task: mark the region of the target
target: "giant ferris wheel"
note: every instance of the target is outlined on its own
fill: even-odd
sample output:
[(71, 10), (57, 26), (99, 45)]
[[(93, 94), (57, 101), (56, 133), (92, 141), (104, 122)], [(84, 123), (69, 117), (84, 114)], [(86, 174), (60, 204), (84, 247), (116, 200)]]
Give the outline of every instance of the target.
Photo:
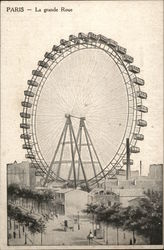
[[(104, 36), (89, 32), (87, 35), (79, 32), (78, 36), (70, 35), (68, 40), (61, 39), (58, 46), (54, 45), (51, 52), (46, 52), (43, 60), (39, 61), (36, 69), (32, 71), (32, 77), (28, 82), (28, 88), (24, 92), (25, 97), (22, 103), (23, 110), (20, 114), (22, 121), (20, 125), (23, 131), (20, 137), (24, 140), (23, 149), (27, 150), (26, 158), (31, 160), (37, 174), (42, 176), (44, 180), (44, 185), (51, 182), (73, 183), (75, 188), (84, 183), (88, 189), (94, 185), (99, 183), (104, 177), (113, 178), (126, 163), (126, 142), (128, 138), (130, 154), (140, 152), (140, 148), (136, 146), (137, 141), (144, 141), (144, 135), (140, 133), (141, 127), (146, 127), (147, 123), (143, 118), (143, 113), (148, 112), (148, 108), (142, 104), (143, 100), (147, 98), (147, 94), (140, 89), (144, 84), (144, 80), (138, 76), (141, 69), (133, 65), (134, 58), (127, 54), (127, 50), (115, 41)], [(129, 164), (133, 163), (131, 159)]]

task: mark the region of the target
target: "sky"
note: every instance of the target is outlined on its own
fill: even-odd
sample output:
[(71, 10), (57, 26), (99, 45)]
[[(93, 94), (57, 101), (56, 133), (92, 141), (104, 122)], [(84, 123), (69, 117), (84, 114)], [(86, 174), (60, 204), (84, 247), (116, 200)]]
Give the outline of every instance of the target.
[[(1, 76), (2, 78), (1, 85), (1, 164), (3, 167), (7, 164), (15, 161), (19, 162), (25, 160), (24, 156), (26, 152), (22, 149), (22, 141), (20, 138), (21, 130), (19, 126), (21, 119), (19, 115), (22, 109), (20, 104), (24, 97), (23, 92), (27, 87), (27, 80), (31, 78), (31, 71), (36, 68), (37, 62), (43, 58), (45, 52), (50, 50), (54, 44), (59, 44), (61, 38), (67, 39), (71, 33), (76, 35), (80, 32), (88, 33), (90, 30), (96, 34), (102, 34), (115, 40), (122, 46), (127, 48), (128, 54), (134, 57), (134, 64), (141, 68), (140, 77), (145, 80), (145, 86), (141, 89), (148, 93), (148, 98), (144, 103), (149, 109), (149, 113), (144, 115), (144, 119), (148, 121), (148, 127), (141, 130), (145, 137), (144, 141), (137, 144), (141, 149), (141, 153), (133, 157), (135, 163), (133, 169), (139, 169), (139, 161), (142, 160), (143, 164), (143, 174), (148, 174), (149, 164), (158, 163), (163, 163), (163, 40), (163, 24), (162, 15), (163, 9), (162, 5), (163, 1), (131, 1), (91, 1), (77, 2), (79, 1), (53, 2), (46, 1), (38, 2), (33, 1), (13, 2), (2, 2), (2, 6), (1, 10), (2, 16), (2, 44), (1, 53), (2, 59)], [(73, 9), (73, 12), (50, 12), (44, 13), (44, 8), (54, 9), (54, 7), (59, 8), (63, 7)], [(7, 7), (13, 7), (18, 6), (24, 7), (25, 12), (7, 12)], [(34, 12), (35, 7), (43, 12)], [(2, 175), (5, 174), (5, 168), (3, 168)], [(32, 11), (27, 11), (27, 9), (32, 9)]]

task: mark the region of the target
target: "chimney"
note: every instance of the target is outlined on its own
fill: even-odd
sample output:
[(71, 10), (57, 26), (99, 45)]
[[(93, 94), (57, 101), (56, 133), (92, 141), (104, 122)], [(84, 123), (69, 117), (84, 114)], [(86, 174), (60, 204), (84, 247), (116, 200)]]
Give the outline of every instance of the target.
[(129, 178), (130, 172), (130, 153), (129, 142), (129, 138), (126, 138), (126, 180), (130, 179)]

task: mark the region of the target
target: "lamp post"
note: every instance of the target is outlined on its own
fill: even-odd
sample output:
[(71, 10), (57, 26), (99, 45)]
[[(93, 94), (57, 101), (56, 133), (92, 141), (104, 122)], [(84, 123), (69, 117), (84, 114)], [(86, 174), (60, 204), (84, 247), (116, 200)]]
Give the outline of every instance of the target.
[(92, 215), (92, 232), (94, 235), (94, 218), (95, 220), (94, 216), (94, 212)]
[(117, 228), (117, 245), (119, 245), (119, 238), (118, 227)]
[(25, 231), (25, 243), (23, 244), (27, 245), (27, 235)]
[(41, 244), (42, 246), (43, 239), (42, 230), (41, 233)]
[(79, 211), (78, 212), (78, 230), (80, 230), (80, 222)]

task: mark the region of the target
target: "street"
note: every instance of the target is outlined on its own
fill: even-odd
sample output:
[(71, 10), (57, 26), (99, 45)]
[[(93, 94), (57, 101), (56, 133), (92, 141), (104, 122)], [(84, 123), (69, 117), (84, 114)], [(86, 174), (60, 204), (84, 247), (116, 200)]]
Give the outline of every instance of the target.
[[(33, 235), (26, 231), (26, 238), (25, 233), (21, 232), (21, 238), (19, 238), (18, 233), (16, 238), (9, 241), (9, 245), (25, 245), (25, 241), (27, 245), (71, 245), (77, 246), (80, 245), (117, 245), (117, 243), (121, 245), (129, 245), (132, 238), (132, 232), (124, 231), (119, 228), (118, 237), (117, 239), (117, 229), (110, 227), (107, 228), (104, 224), (102, 227), (102, 238), (100, 239), (96, 238), (96, 235), (90, 242), (87, 237), (92, 230), (93, 232), (93, 223), (87, 218), (80, 218), (79, 223), (75, 222), (74, 224), (69, 227), (70, 222), (68, 217), (60, 215), (57, 219), (55, 216), (54, 219), (48, 221), (46, 225), (47, 225), (46, 232), (42, 234), (35, 234)], [(145, 240), (141, 236), (135, 235), (137, 245), (144, 244)], [(64, 225), (64, 220), (68, 219), (68, 226), (67, 229)], [(95, 224), (94, 227), (95, 229)]]

